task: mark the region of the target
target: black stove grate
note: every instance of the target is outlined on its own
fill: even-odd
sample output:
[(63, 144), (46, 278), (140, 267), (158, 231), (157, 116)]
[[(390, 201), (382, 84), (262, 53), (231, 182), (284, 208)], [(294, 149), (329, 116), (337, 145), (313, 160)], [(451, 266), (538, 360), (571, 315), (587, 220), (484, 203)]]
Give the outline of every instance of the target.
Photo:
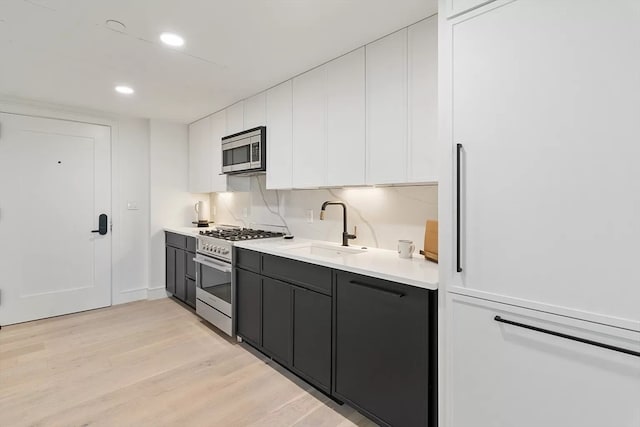
[(237, 229), (206, 230), (199, 231), (200, 235), (231, 241), (238, 241), (259, 239), (266, 238), (283, 237), (285, 233), (260, 230), (258, 230), (243, 228)]

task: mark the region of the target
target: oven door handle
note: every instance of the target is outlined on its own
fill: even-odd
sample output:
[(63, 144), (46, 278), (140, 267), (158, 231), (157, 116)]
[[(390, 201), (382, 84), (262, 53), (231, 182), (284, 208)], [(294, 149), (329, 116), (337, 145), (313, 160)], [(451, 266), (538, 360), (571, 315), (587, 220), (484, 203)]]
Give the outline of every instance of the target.
[(226, 273), (230, 273), (232, 270), (227, 264), (215, 262), (216, 261), (202, 260), (204, 259), (193, 258), (193, 261), (197, 263), (217, 270)]

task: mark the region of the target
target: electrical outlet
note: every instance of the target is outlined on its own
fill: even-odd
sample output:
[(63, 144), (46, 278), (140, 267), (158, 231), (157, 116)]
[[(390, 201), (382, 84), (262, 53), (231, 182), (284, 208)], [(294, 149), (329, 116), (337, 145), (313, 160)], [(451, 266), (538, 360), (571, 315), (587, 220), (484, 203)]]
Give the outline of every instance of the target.
[(130, 210), (139, 210), (138, 204), (137, 201), (128, 201), (127, 204), (127, 209)]
[(217, 206), (215, 205), (213, 205), (212, 213), (214, 217), (217, 215)]
[(247, 209), (246, 207), (242, 209), (242, 214), (244, 218), (248, 218), (249, 213), (248, 212), (248, 207)]
[(313, 223), (314, 221), (314, 212), (312, 209), (308, 209), (307, 211), (306, 209), (306, 222), (309, 223)]

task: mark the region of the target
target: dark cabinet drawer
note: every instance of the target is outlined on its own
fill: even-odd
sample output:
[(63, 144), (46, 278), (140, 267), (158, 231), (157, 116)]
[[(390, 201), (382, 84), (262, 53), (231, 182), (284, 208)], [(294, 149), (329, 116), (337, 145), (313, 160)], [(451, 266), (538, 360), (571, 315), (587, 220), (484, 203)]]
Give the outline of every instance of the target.
[(187, 247), (187, 236), (181, 235), (176, 233), (166, 232), (165, 231), (166, 240), (166, 244), (180, 249), (186, 249)]
[(331, 376), (331, 322), (332, 312), (331, 297), (294, 286), (293, 315), (294, 332), (293, 337), (293, 368), (308, 380), (314, 383), (328, 393), (330, 392)]
[(431, 293), (426, 290), (373, 278), (337, 271), (335, 298), (335, 373), (334, 394), (386, 424), (396, 426), (427, 426), (430, 397), (428, 387), (431, 381), (429, 367), (429, 344), (432, 319), (429, 315)]
[(257, 273), (260, 273), (261, 253), (255, 251), (239, 248), (235, 248), (234, 258), (234, 262), (235, 266)]
[(331, 269), (316, 265), (266, 254), (263, 254), (262, 273), (263, 275), (290, 282), (297, 285), (329, 295), (331, 295), (332, 289), (332, 280)]
[(286, 365), (291, 365), (292, 348), (291, 341), (292, 331), (291, 306), (293, 289), (291, 285), (273, 279), (263, 278), (263, 284), (262, 311), (263, 315), (262, 322), (263, 333), (262, 342), (263, 348), (277, 360)]

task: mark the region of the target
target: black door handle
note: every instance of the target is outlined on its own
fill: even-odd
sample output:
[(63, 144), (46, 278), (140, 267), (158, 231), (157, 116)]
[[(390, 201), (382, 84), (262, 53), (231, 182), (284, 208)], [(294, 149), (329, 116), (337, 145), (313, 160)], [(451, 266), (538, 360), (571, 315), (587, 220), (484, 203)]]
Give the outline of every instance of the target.
[(349, 283), (359, 286), (371, 289), (392, 296), (400, 298), (404, 296), (404, 294), (400, 292), (398, 292), (391, 290), (386, 289), (366, 283), (355, 280), (350, 280)]
[(456, 217), (456, 271), (459, 273), (463, 271), (461, 264), (461, 190), (461, 156), (463, 149), (463, 145), (459, 143), (456, 146)]
[(494, 316), (495, 321), (538, 332), (554, 336), (579, 342), (627, 354), (638, 357), (640, 357), (640, 352), (607, 344), (602, 343), (587, 339), (566, 334), (525, 324), (505, 319), (498, 315)]
[(108, 231), (108, 218), (106, 214), (100, 214), (99, 217), (99, 225), (98, 230), (92, 230), (91, 233), (98, 233), (101, 235), (106, 235)]

